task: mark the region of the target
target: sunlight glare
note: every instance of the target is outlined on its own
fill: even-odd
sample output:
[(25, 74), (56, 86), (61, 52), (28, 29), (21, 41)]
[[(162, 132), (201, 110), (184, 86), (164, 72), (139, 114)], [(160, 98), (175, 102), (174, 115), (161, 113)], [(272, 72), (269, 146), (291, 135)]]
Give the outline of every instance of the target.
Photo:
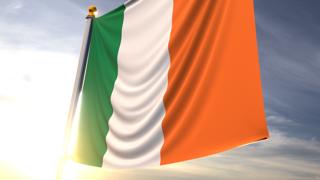
[(69, 104), (72, 91), (74, 77), (76, 68), (77, 58), (71, 54), (30, 50), (0, 50), (0, 79), (2, 83), (0, 89), (0, 140), (1, 144), (0, 153), (0, 166), (14, 167), (20, 173), (32, 178), (33, 179), (55, 179), (57, 161), (62, 152), (62, 143)]

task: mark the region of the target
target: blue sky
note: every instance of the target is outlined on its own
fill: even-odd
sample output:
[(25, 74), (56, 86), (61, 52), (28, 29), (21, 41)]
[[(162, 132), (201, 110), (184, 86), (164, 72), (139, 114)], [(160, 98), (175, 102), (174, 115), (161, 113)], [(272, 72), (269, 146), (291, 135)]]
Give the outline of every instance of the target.
[[(140, 179), (142, 178), (201, 179), (320, 179), (320, 65), (320, 2), (316, 0), (303, 1), (299, 0), (255, 0), (255, 11), (260, 60), (266, 115), (271, 133), (270, 140), (236, 149), (208, 157), (165, 167), (151, 169), (120, 171), (108, 171), (79, 166), (73, 166), (73, 176), (79, 179), (94, 175), (98, 179), (109, 177), (121, 179), (132, 178)], [(89, 4), (96, 4), (101, 15), (124, 2), (119, 0), (110, 0), (106, 1), (98, 0), (85, 1), (69, 0), (44, 0), (40, 1), (32, 0), (0, 0), (0, 58), (0, 141), (2, 142), (0, 152), (0, 173), (19, 179), (23, 176), (38, 177), (24, 169), (31, 159), (39, 164), (45, 164), (50, 163), (45, 158), (50, 150), (59, 146), (58, 138), (49, 134), (61, 132), (68, 108), (76, 66), (81, 45), (84, 26), (84, 19)], [(9, 173), (8, 169), (13, 172), (22, 173), (21, 177)], [(12, 153), (17, 158), (12, 162)], [(42, 160), (34, 160), (40, 156)], [(25, 156), (30, 155), (30, 160)], [(24, 151), (19, 150), (22, 146)]]

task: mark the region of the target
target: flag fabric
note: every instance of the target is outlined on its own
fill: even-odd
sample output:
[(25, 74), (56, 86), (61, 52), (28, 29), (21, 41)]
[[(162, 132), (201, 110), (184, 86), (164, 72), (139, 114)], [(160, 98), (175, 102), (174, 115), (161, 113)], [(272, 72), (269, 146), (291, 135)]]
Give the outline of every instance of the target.
[(167, 164), (202, 157), (267, 138), (268, 132), (264, 112), (262, 91), (259, 68), (254, 16), (253, 0), (155, 0), (131, 0), (120, 7), (104, 15), (93, 20), (91, 40), (87, 67), (84, 81), (77, 139), (73, 156), (74, 160), (85, 164), (110, 168), (127, 168)]

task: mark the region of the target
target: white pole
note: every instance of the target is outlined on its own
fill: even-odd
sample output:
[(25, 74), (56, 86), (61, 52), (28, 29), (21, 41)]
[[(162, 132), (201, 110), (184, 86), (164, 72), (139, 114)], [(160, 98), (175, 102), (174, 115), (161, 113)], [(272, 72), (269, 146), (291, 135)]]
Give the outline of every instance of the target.
[(80, 94), (82, 90), (85, 72), (87, 63), (89, 47), (90, 47), (91, 32), (92, 28), (92, 23), (95, 17), (95, 14), (94, 14), (97, 10), (95, 6), (90, 6), (89, 9), (89, 13), (86, 19), (85, 31), (84, 32), (82, 46), (79, 59), (77, 71), (71, 101), (67, 122), (65, 127), (65, 131), (63, 147), (63, 154), (59, 162), (58, 163), (56, 180), (61, 180), (63, 177), (63, 170), (67, 160), (68, 160), (68, 148), (70, 143), (71, 135), (71, 131), (77, 107)]

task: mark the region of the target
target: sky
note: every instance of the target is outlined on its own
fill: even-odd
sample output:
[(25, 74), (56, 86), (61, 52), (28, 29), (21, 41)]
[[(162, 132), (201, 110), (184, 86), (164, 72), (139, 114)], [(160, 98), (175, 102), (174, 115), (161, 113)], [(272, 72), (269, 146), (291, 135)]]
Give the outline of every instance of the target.
[[(303, 1), (299, 0), (255, 0), (255, 11), (261, 73), (266, 116), (271, 136), (269, 140), (245, 146), (207, 157), (157, 168), (125, 170), (107, 170), (89, 167), (69, 162), (66, 168), (66, 179), (136, 179), (161, 179), (165, 178), (176, 179), (320, 179), (320, 60), (320, 2), (316, 0)], [(63, 136), (63, 129), (67, 115), (83, 35), (87, 7), (93, 3), (97, 6), (101, 15), (123, 3), (123, 0), (93, 0), (89, 1), (67, 0), (9, 0), (0, 0), (0, 160), (0, 179), (54, 179), (56, 161), (61, 150), (61, 140)]]

